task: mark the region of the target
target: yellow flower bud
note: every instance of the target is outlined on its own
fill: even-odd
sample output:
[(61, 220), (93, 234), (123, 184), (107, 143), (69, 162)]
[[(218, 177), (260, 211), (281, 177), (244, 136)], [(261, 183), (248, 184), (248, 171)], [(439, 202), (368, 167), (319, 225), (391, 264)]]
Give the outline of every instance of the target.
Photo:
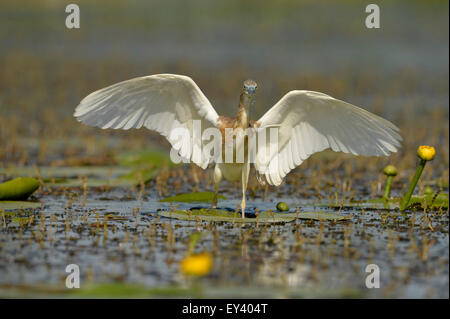
[(182, 260), (180, 264), (182, 272), (186, 275), (203, 276), (207, 274), (211, 271), (212, 267), (213, 260), (211, 254), (207, 253), (203, 253), (199, 254), (195, 254), (188, 256)]
[(388, 176), (395, 176), (399, 173), (398, 172), (396, 167), (392, 165), (389, 165), (384, 168), (384, 174)]
[(436, 154), (434, 147), (425, 145), (422, 145), (421, 147), (420, 145), (417, 151), (417, 155), (422, 159), (428, 161), (433, 160), (435, 156), (435, 152)]

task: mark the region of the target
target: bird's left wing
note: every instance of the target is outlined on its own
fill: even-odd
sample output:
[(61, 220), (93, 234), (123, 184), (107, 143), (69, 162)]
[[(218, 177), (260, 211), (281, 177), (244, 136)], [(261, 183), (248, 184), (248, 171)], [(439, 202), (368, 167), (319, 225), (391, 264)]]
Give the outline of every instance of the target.
[[(191, 160), (202, 168), (206, 167), (212, 158), (206, 154), (200, 154), (204, 142), (201, 136), (195, 136), (194, 121), (198, 120), (201, 128), (200, 135), (206, 129), (217, 125), (218, 115), (209, 101), (192, 79), (186, 76), (170, 74), (159, 74), (131, 79), (115, 84), (92, 93), (83, 99), (75, 110), (74, 116), (84, 124), (104, 128), (125, 129), (145, 127), (156, 131), (165, 136), (180, 155)], [(177, 128), (187, 129), (190, 134), (191, 143), (189, 148), (183, 147), (179, 139), (175, 139), (171, 134)]]
[[(401, 137), (398, 133), (399, 129), (395, 125), (384, 119), (365, 110), (322, 93), (311, 91), (297, 90), (288, 93), (256, 122), (260, 133), (266, 130), (266, 143), (258, 144), (255, 162), (255, 167), (259, 174), (263, 175), (268, 183), (272, 185), (279, 185), (288, 173), (314, 153), (330, 148), (334, 151), (339, 151), (356, 155), (375, 156), (381, 156), (396, 152), (400, 145)], [(267, 127), (275, 127), (277, 131), (278, 146), (276, 151), (270, 151), (270, 132)]]

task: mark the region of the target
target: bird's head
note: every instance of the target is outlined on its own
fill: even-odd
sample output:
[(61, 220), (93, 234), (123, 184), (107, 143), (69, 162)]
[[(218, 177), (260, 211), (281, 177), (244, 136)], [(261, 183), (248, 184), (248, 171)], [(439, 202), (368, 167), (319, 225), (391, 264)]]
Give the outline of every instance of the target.
[(244, 80), (243, 91), (244, 93), (248, 95), (252, 95), (256, 93), (257, 85), (257, 84), (255, 81), (251, 80), (246, 80), (245, 82)]

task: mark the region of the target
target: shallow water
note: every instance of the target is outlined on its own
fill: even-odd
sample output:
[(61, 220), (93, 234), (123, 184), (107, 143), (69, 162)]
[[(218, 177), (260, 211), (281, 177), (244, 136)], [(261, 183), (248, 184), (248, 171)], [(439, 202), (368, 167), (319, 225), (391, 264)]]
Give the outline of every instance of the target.
[[(225, 296), (229, 287), (239, 287), (240, 293), (246, 297), (259, 296), (254, 287), (267, 287), (266, 295), (280, 297), (280, 289), (286, 294), (295, 296), (295, 291), (307, 288), (320, 296), (341, 296), (374, 297), (405, 297), (410, 298), (429, 297), (448, 298), (448, 212), (428, 212), (433, 231), (429, 227), (421, 212), (401, 214), (397, 211), (345, 208), (333, 208), (315, 207), (309, 200), (298, 201), (290, 197), (283, 198), (270, 193), (266, 199), (249, 198), (249, 211), (256, 206), (260, 211), (274, 208), (277, 201), (284, 200), (290, 205), (292, 212), (301, 201), (300, 211), (330, 211), (351, 216), (350, 220), (343, 222), (299, 220), (271, 225), (245, 225), (238, 223), (181, 221), (157, 216), (160, 209), (169, 210), (171, 204), (158, 202), (156, 186), (148, 185), (141, 201), (136, 200), (136, 191), (120, 187), (107, 190), (89, 189), (83, 206), (83, 189), (67, 190), (66, 196), (49, 194), (42, 198), (45, 202), (44, 210), (16, 212), (13, 216), (33, 217), (34, 221), (28, 227), (8, 218), (7, 228), (1, 228), (0, 293), (7, 296), (13, 292), (7, 287), (58, 287), (57, 295), (64, 295), (65, 266), (72, 263), (80, 266), (82, 287), (105, 282), (142, 284), (148, 287), (186, 286), (188, 282), (179, 274), (178, 263), (185, 255), (189, 235), (199, 230), (207, 235), (200, 241), (197, 251), (210, 250), (214, 256), (214, 269), (202, 282), (203, 286)], [(366, 289), (365, 284), (365, 267), (372, 263), (378, 265), (381, 273), (381, 289)], [(233, 209), (240, 203), (236, 198), (220, 202), (219, 207)], [(195, 206), (208, 207), (208, 204), (178, 203), (178, 209), (189, 209)], [(106, 214), (113, 216), (104, 229), (104, 218)], [(50, 294), (45, 288), (35, 294)], [(70, 194), (75, 195), (75, 201), (70, 205)]]

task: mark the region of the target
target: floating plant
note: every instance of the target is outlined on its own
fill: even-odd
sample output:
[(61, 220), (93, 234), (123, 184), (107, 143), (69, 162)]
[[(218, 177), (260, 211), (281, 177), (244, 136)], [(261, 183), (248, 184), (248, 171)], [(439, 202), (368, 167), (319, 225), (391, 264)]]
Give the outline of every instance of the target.
[(0, 201), (0, 211), (3, 210), (9, 210), (28, 209), (32, 209), (41, 207), (41, 203), (40, 202), (28, 201)]
[(334, 213), (322, 212), (302, 212), (298, 214), (296, 213), (275, 213), (271, 211), (266, 211), (258, 213), (254, 218), (245, 217), (241, 219), (240, 214), (233, 213), (227, 210), (213, 209), (206, 209), (181, 210), (173, 211), (163, 211), (159, 212), (160, 216), (182, 220), (186, 220), (219, 221), (252, 223), (268, 223), (291, 222), (297, 219), (322, 220), (329, 220), (338, 221), (347, 220), (351, 217), (338, 215)]
[[(187, 203), (200, 202), (208, 202), (208, 203), (212, 202), (214, 196), (214, 192), (195, 192), (193, 193), (187, 193), (181, 194), (174, 196), (165, 198), (160, 200), (160, 202), (183, 202)], [(226, 200), (225, 196), (218, 194), (218, 199)]]
[(28, 198), (32, 193), (38, 189), (40, 185), (39, 181), (33, 178), (27, 177), (19, 177), (0, 184), (0, 201), (7, 200), (24, 200)]
[(133, 166), (148, 165), (150, 164), (155, 167), (168, 166), (172, 167), (176, 165), (171, 161), (169, 156), (168, 156), (167, 152), (164, 152), (156, 150), (137, 150), (118, 154), (115, 158), (119, 165), (124, 166)]
[[(150, 165), (132, 168), (128, 167), (112, 166), (68, 167), (39, 167), (37, 172), (33, 167), (9, 167), (5, 169), (0, 169), (0, 174), (11, 175), (27, 175), (42, 179), (46, 186), (55, 187), (82, 187), (85, 183), (87, 187), (116, 186), (126, 186), (137, 185), (143, 182), (145, 183), (153, 179), (158, 175), (159, 168)], [(88, 177), (84, 182), (82, 177)]]

